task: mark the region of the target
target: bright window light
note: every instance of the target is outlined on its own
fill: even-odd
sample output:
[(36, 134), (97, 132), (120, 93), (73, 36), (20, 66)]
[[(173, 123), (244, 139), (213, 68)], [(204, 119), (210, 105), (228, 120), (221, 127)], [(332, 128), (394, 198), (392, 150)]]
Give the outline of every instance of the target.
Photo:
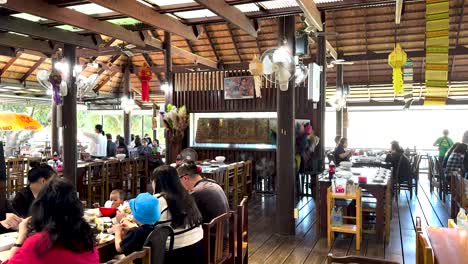
[(211, 11), (207, 9), (204, 9), (200, 10), (196, 10), (190, 11), (178, 12), (174, 13), (175, 15), (184, 19), (191, 19), (195, 18), (212, 17), (217, 15)]
[(61, 25), (59, 26), (54, 26), (57, 28), (62, 29), (68, 31), (74, 32), (83, 31), (83, 29), (69, 25)]
[(30, 37), (28, 35), (15, 32), (11, 31), (8, 32), (8, 33), (17, 35), (26, 37)]
[(34, 22), (38, 22), (48, 20), (46, 19), (38, 16), (30, 15), (32, 14), (23, 13), (19, 13), (17, 14), (13, 14), (12, 16), (23, 19), (28, 20)]
[(133, 25), (142, 23), (141, 21), (131, 18), (118, 18), (120, 19), (116, 19), (106, 20), (109, 22), (119, 25)]
[(146, 2), (160, 6), (174, 5), (179, 4), (190, 3), (194, 3), (194, 1), (192, 0), (146, 0)]
[(70, 6), (66, 8), (72, 9), (78, 12), (88, 15), (93, 15), (98, 14), (109, 13), (113, 11), (111, 10), (96, 4), (92, 3), (88, 4), (86, 4), (71, 6)]
[(243, 4), (234, 6), (239, 9), (241, 11), (246, 13), (249, 12), (255, 12), (260, 10), (260, 9), (256, 4), (250, 3), (248, 4)]

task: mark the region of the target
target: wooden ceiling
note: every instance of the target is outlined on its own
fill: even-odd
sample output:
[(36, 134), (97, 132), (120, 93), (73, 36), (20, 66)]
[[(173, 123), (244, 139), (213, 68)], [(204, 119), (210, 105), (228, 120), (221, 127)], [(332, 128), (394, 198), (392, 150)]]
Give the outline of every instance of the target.
[[(302, 11), (294, 0), (257, 1), (239, 0), (227, 0), (218, 6), (212, 6), (206, 1), (173, 1), (179, 4), (157, 5), (159, 0), (146, 0), (147, 7), (140, 0), (128, 6), (113, 4), (117, 1), (97, 0), (90, 1), (112, 9), (107, 12), (87, 15), (68, 9), (91, 3), (89, 1), (67, 0), (39, 0), (32, 2), (25, 0), (9, 0), (7, 5), (0, 9), (0, 63), (0, 94), (21, 95), (18, 85), (25, 86), (22, 93), (37, 96), (45, 96), (45, 92), (36, 82), (36, 74), (38, 69), (51, 69), (50, 54), (64, 42), (79, 44), (80, 64), (95, 61), (101, 64), (100, 68), (86, 67), (82, 74), (88, 76), (94, 73), (99, 73), (99, 81), (95, 88), (102, 95), (108, 94), (113, 95), (121, 91), (122, 69), (130, 60), (133, 70), (131, 76), (131, 88), (138, 96), (140, 84), (134, 73), (146, 62), (153, 67), (154, 75), (150, 84), (152, 102), (161, 103), (164, 97), (159, 85), (164, 78), (164, 54), (162, 48), (165, 30), (174, 32), (172, 38), (174, 72), (193, 71), (204, 69), (236, 69), (248, 67), (248, 62), (256, 55), (277, 46), (277, 16), (296, 15), (296, 31), (306, 27), (301, 18)], [(344, 65), (344, 81), (359, 93), (365, 86), (369, 97), (395, 97), (391, 88), (391, 69), (387, 63), (387, 55), (392, 51), (395, 41), (399, 41), (414, 65), (414, 80), (416, 85), (424, 82), (425, 0), (404, 0), (400, 25), (395, 25), (395, 1), (385, 0), (375, 1), (353, 0), (334, 1), (316, 0), (318, 9), (325, 12), (326, 22), (325, 32), (337, 32), (326, 36), (331, 45), (349, 61), (353, 61), (354, 65)], [(468, 0), (450, 0), (450, 36), (451, 54), (449, 60), (449, 78), (454, 88), (450, 91), (452, 96), (459, 97), (468, 96), (467, 74), (468, 64), (468, 22), (464, 15)], [(34, 22), (10, 16), (24, 11), (47, 19)], [(327, 68), (327, 80), (330, 90), (327, 94), (331, 96), (336, 76), (335, 68)], [(104, 21), (129, 18), (128, 14), (139, 19), (136, 23), (112, 24)], [(129, 58), (121, 52), (121, 47), (129, 43), (135, 44), (134, 55)], [(145, 16), (159, 16), (164, 13), (164, 21), (155, 26), (156, 20), (144, 19)], [(316, 44), (312, 43), (307, 61), (313, 60)], [(227, 9), (238, 15), (233, 17), (218, 11)], [(211, 12), (209, 17), (196, 17), (197, 12)], [(142, 6), (147, 8), (127, 14), (129, 9)], [(68, 25), (67, 32), (54, 27)], [(41, 13), (44, 8), (52, 14)], [(11, 30), (28, 36), (13, 34)], [(62, 38), (65, 32), (68, 38)]]

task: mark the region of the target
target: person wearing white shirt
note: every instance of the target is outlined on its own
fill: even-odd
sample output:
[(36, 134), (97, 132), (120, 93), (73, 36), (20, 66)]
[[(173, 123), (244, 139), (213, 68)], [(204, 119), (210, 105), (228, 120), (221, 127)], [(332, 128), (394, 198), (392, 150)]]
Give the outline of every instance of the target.
[(106, 157), (107, 153), (107, 139), (103, 130), (103, 129), (102, 125), (98, 124), (95, 127), (95, 133), (83, 132), (83, 134), (91, 140), (90, 144), (89, 145), (88, 151), (92, 157), (97, 158), (101, 158)]

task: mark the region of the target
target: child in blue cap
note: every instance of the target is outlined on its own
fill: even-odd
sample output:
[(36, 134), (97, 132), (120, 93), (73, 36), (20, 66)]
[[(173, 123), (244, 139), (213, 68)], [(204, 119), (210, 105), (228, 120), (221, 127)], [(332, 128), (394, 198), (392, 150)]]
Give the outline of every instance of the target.
[(158, 221), (160, 217), (159, 200), (148, 193), (143, 193), (138, 195), (135, 199), (131, 199), (129, 203), (135, 224), (124, 218), (119, 225), (114, 225), (115, 237), (115, 246), (117, 251), (126, 255), (128, 255), (136, 251), (142, 250), (145, 241), (154, 228), (154, 224)]

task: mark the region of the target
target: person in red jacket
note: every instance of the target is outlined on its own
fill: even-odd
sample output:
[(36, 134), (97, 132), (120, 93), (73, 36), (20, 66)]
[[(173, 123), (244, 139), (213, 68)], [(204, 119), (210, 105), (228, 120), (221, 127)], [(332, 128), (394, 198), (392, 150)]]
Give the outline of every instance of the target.
[(10, 259), (2, 264), (22, 264), (26, 263), (31, 264), (95, 264), (99, 263), (99, 256), (94, 236), (89, 225), (83, 220), (83, 208), (82, 204), (78, 198), (75, 189), (71, 183), (64, 179), (54, 178), (47, 183), (39, 193), (31, 208), (31, 216), (23, 220), (19, 227), (19, 235), (14, 246), (10, 252)]

